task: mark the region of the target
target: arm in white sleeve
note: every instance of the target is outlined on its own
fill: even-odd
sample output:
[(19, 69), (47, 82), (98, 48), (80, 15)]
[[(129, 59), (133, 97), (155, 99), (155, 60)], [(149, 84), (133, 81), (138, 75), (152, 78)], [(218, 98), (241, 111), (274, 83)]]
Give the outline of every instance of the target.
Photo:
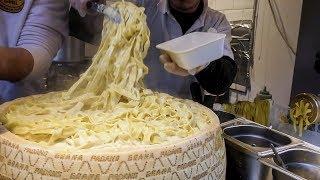
[(68, 33), (68, 20), (67, 16), (68, 8), (68, 1), (64, 0), (34, 0), (31, 8), (21, 32), (20, 36), (17, 43), (17, 47), (23, 48), (29, 51), (33, 57), (34, 61), (33, 71), (28, 75), (27, 79), (32, 79), (40, 76), (47, 72), (52, 60), (61, 46), (63, 39)]
[(218, 31), (216, 32), (226, 34), (226, 38), (224, 44), (224, 56), (227, 56), (231, 58), (232, 59), (234, 59), (234, 56), (231, 48), (231, 44), (230, 44), (232, 39), (231, 30), (231, 26), (225, 15), (223, 15), (219, 20), (217, 26), (216, 24), (214, 28)]

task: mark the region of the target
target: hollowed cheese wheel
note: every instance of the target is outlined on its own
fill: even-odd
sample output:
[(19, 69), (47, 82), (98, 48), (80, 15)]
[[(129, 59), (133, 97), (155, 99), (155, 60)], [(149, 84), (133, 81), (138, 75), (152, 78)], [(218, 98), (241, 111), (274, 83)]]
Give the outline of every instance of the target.
[[(143, 146), (128, 148), (108, 148), (96, 150), (89, 150), (72, 153), (61, 153), (25, 140), (17, 136), (6, 130), (4, 126), (0, 125), (0, 179), (120, 179), (176, 179), (180, 180), (189, 179), (225, 179), (226, 161), (225, 147), (218, 118), (210, 109), (204, 109), (212, 117), (218, 120), (199, 133), (175, 142), (165, 143), (157, 145)], [(22, 98), (17, 100), (0, 105), (0, 113), (6, 110), (12, 103), (22, 102), (28, 98)]]

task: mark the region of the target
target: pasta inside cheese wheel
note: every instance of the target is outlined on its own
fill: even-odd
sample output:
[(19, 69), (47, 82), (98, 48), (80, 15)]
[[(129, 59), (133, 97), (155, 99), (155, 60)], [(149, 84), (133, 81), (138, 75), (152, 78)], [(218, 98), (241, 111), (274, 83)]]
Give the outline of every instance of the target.
[(221, 180), (225, 178), (226, 162), (225, 148), (218, 117), (210, 110), (190, 100), (180, 99), (144, 88), (142, 81), (148, 70), (143, 62), (149, 47), (149, 33), (143, 8), (139, 8), (129, 2), (117, 2), (113, 6), (119, 9), (122, 17), (122, 23), (117, 25), (105, 20), (101, 44), (97, 53), (94, 57), (91, 66), (69, 90), (64, 92), (55, 92), (22, 98), (0, 105), (0, 128), (0, 179), (118, 179), (182, 179), (214, 179)]
[(150, 33), (146, 23), (146, 18), (143, 8), (139, 8), (131, 3), (123, 2), (114, 3), (115, 8), (119, 9), (123, 21), (118, 25), (106, 20), (104, 22), (104, 28), (102, 34), (102, 41), (98, 51), (93, 59), (92, 64), (74, 85), (68, 91), (48, 94), (29, 99), (21, 104), (17, 103), (10, 106), (1, 119), (7, 129), (25, 139), (53, 148), (62, 147), (71, 151), (97, 147), (133, 145), (152, 145), (187, 137), (200, 131), (217, 120), (210, 118), (206, 112), (202, 110), (201, 106), (190, 101), (176, 98), (166, 94), (151, 91), (143, 86), (143, 77), (147, 74), (148, 69), (143, 62), (149, 47), (149, 37)]

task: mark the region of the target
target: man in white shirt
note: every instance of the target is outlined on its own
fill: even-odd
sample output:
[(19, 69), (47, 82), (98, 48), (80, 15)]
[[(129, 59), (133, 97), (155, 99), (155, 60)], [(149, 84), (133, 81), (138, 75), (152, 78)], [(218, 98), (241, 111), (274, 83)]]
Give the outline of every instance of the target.
[(41, 89), (43, 75), (47, 72), (53, 58), (61, 46), (64, 37), (68, 32), (68, 20), (67, 15), (70, 3), (66, 0), (16, 0), (14, 1), (0, 1), (0, 87), (0, 103), (11, 100), (18, 97), (39, 93)]
[[(208, 5), (208, 0), (131, 0), (138, 5), (145, 7), (145, 13), (147, 17), (148, 26), (151, 32), (150, 40), (151, 44), (148, 54), (144, 62), (145, 62), (149, 69), (149, 73), (145, 79), (145, 83), (148, 88), (166, 93), (183, 98), (191, 98), (190, 87), (193, 82), (198, 82), (204, 90), (213, 95), (220, 95), (225, 93), (229, 88), (232, 83), (237, 71), (237, 66), (233, 59), (233, 54), (230, 46), (231, 36), (231, 27), (224, 14), (209, 8)], [(210, 64), (200, 68), (196, 71), (191, 73), (179, 67), (166, 55), (161, 55), (159, 49), (156, 49), (156, 45), (161, 43), (195, 31), (202, 32), (215, 32), (227, 34), (224, 50), (224, 55), (222, 58), (213, 60)], [(87, 9), (85, 5), (88, 0), (70, 0), (72, 6), (77, 9), (83, 17)], [(98, 18), (89, 14), (83, 18), (89, 23)], [(91, 25), (91, 30), (95, 27)]]

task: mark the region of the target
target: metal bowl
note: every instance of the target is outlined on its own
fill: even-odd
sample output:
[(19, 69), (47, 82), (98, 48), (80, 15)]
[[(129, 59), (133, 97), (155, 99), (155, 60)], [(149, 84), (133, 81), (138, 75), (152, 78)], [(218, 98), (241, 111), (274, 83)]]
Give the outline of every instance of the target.
[(276, 147), (288, 145), (293, 141), (288, 137), (271, 130), (267, 128), (255, 126), (253, 125), (240, 125), (242, 126), (237, 126), (226, 128), (224, 129), (224, 133), (227, 135), (232, 137), (242, 142), (250, 145), (253, 147), (269, 148), (271, 143), (272, 144)]
[[(320, 179), (320, 154), (306, 150), (298, 149), (292, 149), (294, 150), (289, 150), (281, 153), (279, 154), (287, 168), (287, 170), (298, 176), (305, 178), (305, 179), (316, 180)], [(284, 175), (285, 174), (279, 173), (277, 172), (279, 171), (273, 171), (273, 175), (275, 179), (286, 179)]]

